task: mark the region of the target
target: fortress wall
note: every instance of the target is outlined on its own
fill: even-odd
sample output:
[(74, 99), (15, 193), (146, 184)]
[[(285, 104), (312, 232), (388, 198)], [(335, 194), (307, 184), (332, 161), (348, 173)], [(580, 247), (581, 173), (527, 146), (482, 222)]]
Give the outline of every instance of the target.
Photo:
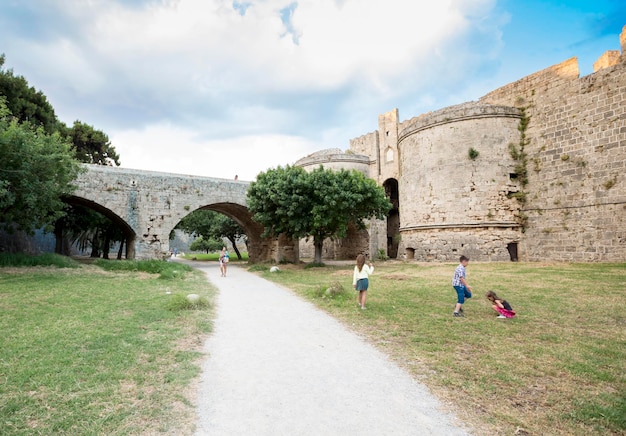
[(375, 131), (350, 140), (350, 151), (354, 152), (354, 153), (370, 157), (369, 170), (369, 177), (377, 179), (379, 172), (378, 152), (379, 146), (379, 136), (378, 131)]
[[(517, 109), (471, 103), (448, 108), (416, 119), (400, 133), (401, 177), (399, 181), (401, 243), (399, 253), (414, 252), (417, 260), (452, 260), (462, 254), (471, 254), (477, 260), (510, 260), (506, 244), (519, 241), (520, 235), (516, 218), (520, 203), (508, 196), (519, 189), (517, 181), (511, 178), (515, 165), (508, 152), (508, 143), (519, 141), (518, 125), (521, 116)], [(480, 153), (473, 161), (469, 156), (470, 147)]]
[(415, 260), (422, 261), (458, 262), (460, 255), (465, 255), (476, 261), (508, 261), (512, 259), (507, 249), (509, 243), (519, 240), (519, 230), (515, 228), (485, 227), (469, 228), (436, 228), (420, 231), (402, 233), (401, 252), (411, 259), (407, 252), (411, 251)]
[(399, 161), (400, 159), (398, 147), (398, 136), (399, 132), (398, 125), (399, 117), (398, 108), (378, 116), (379, 131), (379, 143), (377, 159), (379, 163), (378, 167), (379, 169), (378, 182), (382, 184), (389, 179), (399, 179)]
[(624, 261), (626, 257), (626, 132), (626, 60), (623, 54), (617, 64), (578, 79), (575, 58), (527, 77), (487, 94), (480, 101), (486, 103), (523, 106), (530, 117), (527, 134), (530, 143), (526, 146), (529, 182), (526, 188), (528, 202), (523, 207), (523, 212), (527, 217), (527, 225), (520, 247), (522, 260), (593, 261)]

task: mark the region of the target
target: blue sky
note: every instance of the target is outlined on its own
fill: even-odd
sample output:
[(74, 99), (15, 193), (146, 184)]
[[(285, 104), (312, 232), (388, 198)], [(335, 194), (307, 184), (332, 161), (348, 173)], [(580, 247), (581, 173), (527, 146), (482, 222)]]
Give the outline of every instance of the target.
[(491, 90), (577, 55), (582, 75), (591, 74), (593, 62), (606, 50), (619, 50), (619, 35), (626, 22), (626, 3), (622, 0), (575, 1), (451, 0), (116, 0), (5, 0), (0, 3), (0, 53), (6, 54), (6, 66), (46, 93), (61, 120), (69, 124), (78, 119), (106, 132), (119, 153), (124, 167), (228, 178), (252, 179), (262, 170), (289, 163), (323, 148), (349, 148), (349, 139), (377, 129), (377, 115), (399, 107), (401, 120), (465, 101), (476, 100)]

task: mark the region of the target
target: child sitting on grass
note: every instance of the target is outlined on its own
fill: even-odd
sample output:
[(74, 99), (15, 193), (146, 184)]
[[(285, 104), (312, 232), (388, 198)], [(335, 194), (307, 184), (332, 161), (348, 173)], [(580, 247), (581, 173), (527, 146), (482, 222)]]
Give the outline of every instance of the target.
[(495, 311), (499, 313), (498, 319), (512, 318), (516, 315), (509, 303), (505, 300), (500, 298), (492, 291), (488, 291), (486, 295), (487, 299), (493, 303), (492, 307)]

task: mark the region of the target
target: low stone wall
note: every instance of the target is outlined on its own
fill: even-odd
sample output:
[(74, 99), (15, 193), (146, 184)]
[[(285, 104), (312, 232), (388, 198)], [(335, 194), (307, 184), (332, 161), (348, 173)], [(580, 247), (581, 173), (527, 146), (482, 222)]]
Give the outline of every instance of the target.
[(519, 229), (515, 227), (488, 227), (484, 228), (474, 227), (455, 227), (451, 228), (424, 228), (408, 229), (403, 231), (399, 252), (401, 258), (412, 258), (421, 261), (456, 262), (462, 254), (474, 260), (487, 261), (511, 261), (511, 255), (508, 250), (509, 244), (516, 244), (520, 236)]

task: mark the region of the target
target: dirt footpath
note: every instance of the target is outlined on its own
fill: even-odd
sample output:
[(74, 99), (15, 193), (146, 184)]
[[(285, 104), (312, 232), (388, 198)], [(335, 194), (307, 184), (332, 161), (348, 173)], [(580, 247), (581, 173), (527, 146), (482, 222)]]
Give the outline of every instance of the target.
[(418, 383), (383, 354), (331, 317), (289, 291), (235, 266), (230, 266), (227, 277), (221, 278), (216, 264), (195, 263), (219, 289), (214, 331), (205, 344), (206, 359), (199, 387), (197, 435), (469, 435), (452, 416), (440, 409), (440, 405), (424, 386)]

